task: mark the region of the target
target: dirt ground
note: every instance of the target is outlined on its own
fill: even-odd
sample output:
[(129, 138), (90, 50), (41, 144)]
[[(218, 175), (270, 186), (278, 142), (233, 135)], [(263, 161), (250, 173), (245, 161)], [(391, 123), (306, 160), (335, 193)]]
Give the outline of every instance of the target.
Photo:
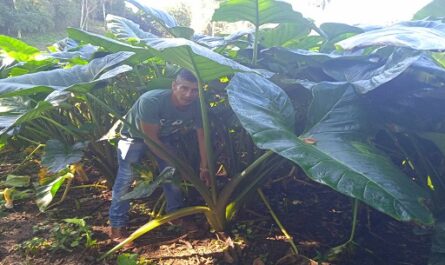
[[(108, 209), (110, 202), (110, 190), (90, 189), (73, 189), (65, 202), (43, 213), (39, 212), (33, 201), (27, 200), (17, 203), (13, 210), (9, 210), (0, 219), (0, 264), (6, 265), (39, 264), (61, 264), (65, 265), (84, 264), (132, 264), (124, 261), (125, 257), (136, 257), (138, 264), (251, 264), (255, 265), (268, 264), (305, 264), (285, 256), (289, 253), (289, 245), (262, 203), (256, 195), (252, 195), (250, 202), (241, 210), (234, 223), (228, 228), (226, 234), (233, 240), (235, 248), (231, 252), (227, 250), (227, 242), (222, 240), (221, 236), (205, 229), (207, 221), (201, 216), (195, 216), (195, 222), (205, 230), (200, 236), (191, 236), (170, 225), (164, 225), (143, 236), (135, 241), (135, 248), (122, 251), (104, 261), (95, 260), (115, 245), (108, 239)], [(329, 248), (343, 243), (349, 238), (351, 227), (351, 200), (302, 176), (292, 176), (280, 182), (265, 187), (264, 192), (286, 228), (293, 237), (301, 255), (313, 258), (326, 253)], [(357, 244), (353, 250), (340, 255), (330, 264), (347, 265), (426, 265), (431, 242), (429, 235), (415, 235), (424, 230), (412, 224), (398, 222), (365, 206), (361, 206), (359, 217), (359, 223), (355, 240)], [(92, 232), (96, 243), (93, 247), (87, 248), (80, 246), (71, 251), (42, 249), (34, 252), (24, 250), (23, 245), (34, 237), (41, 238), (49, 238), (50, 230), (54, 223), (61, 223), (64, 218), (84, 218)], [(154, 202), (155, 194), (150, 200), (134, 202), (131, 213), (131, 230), (135, 230), (149, 220), (147, 212)]]

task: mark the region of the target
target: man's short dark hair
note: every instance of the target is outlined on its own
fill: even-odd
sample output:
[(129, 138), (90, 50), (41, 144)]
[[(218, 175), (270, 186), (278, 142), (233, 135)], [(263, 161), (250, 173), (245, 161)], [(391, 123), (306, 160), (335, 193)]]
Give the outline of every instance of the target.
[(198, 81), (194, 74), (188, 70), (183, 68), (182, 69), (181, 68), (176, 76), (176, 78), (180, 78), (190, 82), (197, 83)]

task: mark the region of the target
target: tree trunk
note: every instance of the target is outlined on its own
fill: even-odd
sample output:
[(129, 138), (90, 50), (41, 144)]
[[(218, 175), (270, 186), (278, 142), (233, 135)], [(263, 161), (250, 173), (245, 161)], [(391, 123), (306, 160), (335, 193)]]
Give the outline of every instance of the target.
[(102, 10), (103, 16), (104, 26), (106, 29), (106, 14), (107, 16), (106, 11), (106, 0), (103, 0), (102, 3)]

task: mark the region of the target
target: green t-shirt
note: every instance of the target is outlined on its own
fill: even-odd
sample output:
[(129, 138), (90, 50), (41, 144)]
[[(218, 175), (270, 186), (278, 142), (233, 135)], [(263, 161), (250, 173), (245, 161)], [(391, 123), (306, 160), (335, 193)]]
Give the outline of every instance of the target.
[[(197, 100), (183, 109), (179, 109), (174, 106), (171, 99), (172, 89), (158, 89), (154, 90), (151, 90), (143, 94), (135, 103), (131, 108), (125, 117), (128, 122), (136, 127), (141, 132), (140, 121), (150, 124), (156, 124), (160, 126), (159, 137), (165, 137), (180, 133), (185, 133), (193, 129), (202, 128), (202, 122), (200, 110), (199, 101)], [(128, 126), (124, 125), (121, 133), (130, 135), (132, 137), (138, 137), (138, 134), (131, 130)]]

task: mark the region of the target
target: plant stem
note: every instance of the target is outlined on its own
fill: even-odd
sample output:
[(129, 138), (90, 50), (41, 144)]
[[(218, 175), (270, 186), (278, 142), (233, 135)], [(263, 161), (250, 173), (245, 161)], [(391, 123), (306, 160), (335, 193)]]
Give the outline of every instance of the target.
[(87, 184), (85, 185), (81, 185), (72, 187), (71, 189), (75, 189), (88, 188), (95, 188), (108, 189), (108, 187), (104, 185), (94, 184)]
[(358, 199), (354, 199), (353, 206), (353, 217), (351, 230), (351, 234), (349, 239), (348, 242), (353, 242), (353, 240), (355, 236), (357, 224), (358, 210), (359, 205), (359, 201)]
[(46, 145), (44, 144), (38, 144), (38, 145), (30, 154), (26, 156), (24, 160), (13, 170), (10, 173), (12, 174), (18, 171), (25, 163), (28, 159), (30, 159), (35, 152), (42, 147)]
[(290, 236), (285, 228), (282, 224), (273, 210), (270, 204), (264, 194), (260, 188), (259, 189), (258, 187), (257, 192), (265, 205), (268, 208), (269, 212), (280, 229), (281, 231), (284, 235), (291, 246), (293, 253), (293, 254), (297, 255), (299, 253), (297, 248), (293, 240), (292, 236)]
[(207, 155), (208, 171), (209, 169), (210, 178), (211, 194), (213, 202), (216, 203), (217, 199), (215, 172), (214, 157), (211, 140), (211, 131), (207, 107), (208, 105), (206, 101), (205, 96), (202, 79), (198, 68), (194, 59), (193, 54), (189, 47), (187, 50), (193, 66), (193, 69), (196, 75), (198, 82), (199, 97), (201, 113), (203, 127), (204, 133), (205, 147)]
[(127, 238), (116, 246), (107, 252), (99, 258), (100, 261), (117, 250), (121, 248), (128, 243), (133, 241), (144, 234), (161, 225), (173, 220), (183, 217), (199, 213), (203, 213), (207, 216), (211, 212), (208, 207), (199, 206), (190, 207), (181, 209), (175, 212), (152, 220), (135, 231)]
[(254, 39), (253, 53), (252, 60), (252, 65), (255, 66), (256, 66), (257, 62), (258, 46), (259, 40), (258, 36), (259, 38), (259, 7), (258, 0), (257, 0), (255, 1), (254, 1), (256, 5), (255, 12), (256, 10), (256, 15)]
[(255, 168), (259, 166), (267, 159), (274, 154), (274, 152), (270, 150), (269, 150), (257, 159), (238, 175), (229, 182), (220, 193), (220, 197), (217, 204), (219, 209), (217, 210), (221, 211), (222, 209), (220, 208), (224, 207), (224, 212), (225, 210), (226, 205), (227, 205), (231, 195), (238, 186), (240, 182), (246, 178)]
[(41, 116), (41, 118), (45, 120), (54, 125), (63, 131), (67, 132), (70, 135), (74, 137), (76, 137), (76, 134), (59, 123), (54, 120), (49, 118), (45, 116)]
[(36, 145), (40, 145), (42, 144), (35, 141), (32, 140), (20, 135), (16, 135), (17, 138), (24, 140)]

